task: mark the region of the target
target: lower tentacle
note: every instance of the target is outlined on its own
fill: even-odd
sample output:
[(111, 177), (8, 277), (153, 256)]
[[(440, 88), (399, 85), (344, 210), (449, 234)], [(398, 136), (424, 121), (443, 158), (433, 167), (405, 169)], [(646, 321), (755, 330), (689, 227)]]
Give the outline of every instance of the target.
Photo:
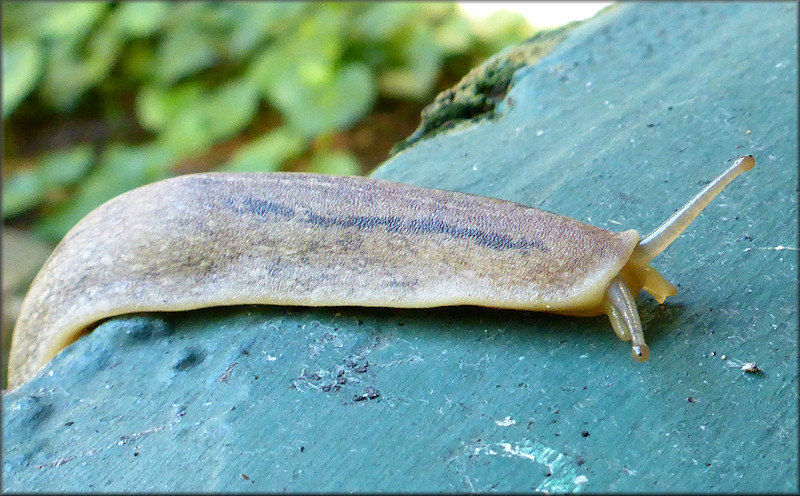
[(616, 334), (624, 341), (631, 341), (633, 359), (644, 363), (649, 357), (649, 348), (645, 342), (640, 318), (632, 294), (619, 276), (614, 278), (606, 291), (603, 306), (610, 320)]

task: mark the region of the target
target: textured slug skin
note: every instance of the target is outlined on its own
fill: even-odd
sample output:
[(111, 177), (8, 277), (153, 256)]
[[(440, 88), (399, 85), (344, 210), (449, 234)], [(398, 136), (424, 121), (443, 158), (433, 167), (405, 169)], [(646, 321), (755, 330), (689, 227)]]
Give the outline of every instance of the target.
[(294, 173), (211, 173), (180, 176), (139, 188), (110, 200), (89, 214), (66, 235), (36, 277), (24, 301), (14, 333), (9, 366), (9, 381), (12, 388), (27, 380), (92, 323), (111, 316), (140, 311), (174, 311), (235, 304), (276, 304), (316, 306), (430, 307), (461, 304), (514, 309), (601, 314), (604, 290), (625, 264), (640, 238), (636, 231), (613, 233), (558, 215), (506, 201), (460, 193), (423, 188), (362, 177), (342, 177)]

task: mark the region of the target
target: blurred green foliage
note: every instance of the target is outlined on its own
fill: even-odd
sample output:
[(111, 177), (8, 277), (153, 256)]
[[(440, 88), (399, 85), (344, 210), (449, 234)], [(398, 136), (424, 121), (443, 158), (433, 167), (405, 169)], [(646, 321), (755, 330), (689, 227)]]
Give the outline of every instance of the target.
[[(35, 227), (38, 233), (56, 242), (87, 212), (115, 195), (175, 173), (175, 166), (211, 154), (210, 168), (231, 171), (276, 171), (302, 158), (306, 170), (337, 174), (358, 174), (362, 166), (352, 152), (334, 147), (332, 135), (348, 130), (365, 118), (381, 98), (420, 103), (433, 96), (445, 65), (461, 56), (473, 65), (506, 46), (524, 40), (535, 32), (521, 16), (501, 12), (484, 25), (468, 20), (451, 3), (158, 2), (3, 2), (3, 64), (4, 174), (2, 204), (4, 221), (38, 208)], [(66, 122), (67, 128), (82, 118), (103, 122), (102, 140), (68, 139), (52, 145), (33, 146), (31, 137), (47, 132), (46, 122)], [(221, 159), (210, 152), (229, 141), (235, 144)]]

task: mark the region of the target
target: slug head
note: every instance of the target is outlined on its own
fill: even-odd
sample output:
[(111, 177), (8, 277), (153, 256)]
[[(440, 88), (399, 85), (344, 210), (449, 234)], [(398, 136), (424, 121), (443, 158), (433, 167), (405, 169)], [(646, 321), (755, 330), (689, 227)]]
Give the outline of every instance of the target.
[(668, 247), (691, 223), (710, 202), (738, 175), (754, 167), (755, 161), (751, 155), (738, 157), (732, 166), (708, 185), (704, 189), (660, 226), (639, 242), (629, 260), (607, 289), (603, 304), (604, 311), (608, 316), (616, 333), (621, 340), (632, 342), (632, 355), (635, 360), (643, 362), (649, 358), (649, 349), (645, 342), (639, 316), (635, 306), (635, 297), (642, 289), (649, 293), (660, 303), (677, 293), (677, 289), (648, 264), (654, 258)]

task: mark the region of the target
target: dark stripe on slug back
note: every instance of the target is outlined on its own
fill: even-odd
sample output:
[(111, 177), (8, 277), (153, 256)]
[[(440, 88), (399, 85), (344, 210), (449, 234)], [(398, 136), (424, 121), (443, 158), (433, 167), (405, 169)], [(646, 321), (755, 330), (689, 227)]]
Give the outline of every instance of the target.
[(242, 203), (242, 208), (236, 208), (234, 201), (229, 198), (225, 200), (227, 205), (228, 206), (239, 213), (249, 212), (255, 214), (260, 217), (265, 217), (269, 213), (283, 217), (290, 218), (294, 216), (295, 212), (293, 208), (273, 202), (261, 200), (253, 198), (246, 198)]
[(406, 234), (427, 233), (445, 234), (457, 239), (462, 238), (472, 238), (480, 245), (496, 250), (512, 249), (526, 252), (532, 248), (536, 248), (543, 251), (549, 251), (537, 240), (529, 241), (524, 238), (518, 241), (513, 241), (509, 236), (484, 232), (478, 229), (461, 227), (434, 219), (416, 220), (418, 219), (407, 220), (397, 217), (356, 216), (338, 217), (327, 217), (315, 214), (307, 209), (305, 222), (322, 227), (355, 227), (359, 229), (371, 229), (377, 226), (385, 226), (389, 232), (401, 232)]
[(361, 216), (339, 217), (326, 217), (315, 214), (307, 209), (306, 214), (305, 222), (314, 225), (325, 227), (335, 226), (340, 227), (356, 227), (360, 229), (371, 229), (377, 226), (385, 226), (389, 232), (397, 232), (403, 229), (403, 220), (398, 217), (375, 217)]
[(514, 242), (509, 236), (495, 233), (487, 233), (474, 228), (459, 227), (439, 220), (431, 219), (425, 220), (413, 220), (409, 221), (408, 226), (409, 230), (416, 232), (430, 232), (448, 234), (455, 238), (471, 238), (476, 240), (479, 244), (496, 250), (511, 249), (525, 252), (533, 247), (545, 252), (549, 250), (538, 240), (529, 241), (524, 238)]
[[(524, 238), (514, 241), (510, 236), (491, 232), (485, 232), (479, 229), (459, 226), (435, 219), (413, 219), (409, 220), (393, 216), (384, 217), (372, 216), (327, 216), (319, 215), (310, 210), (305, 210), (305, 216), (301, 222), (324, 228), (338, 227), (343, 228), (354, 228), (362, 230), (370, 230), (376, 227), (385, 227), (387, 231), (408, 234), (430, 233), (447, 235), (457, 239), (472, 239), (478, 244), (494, 250), (517, 250), (526, 253), (533, 248), (544, 252), (550, 251), (540, 240), (528, 240)], [(278, 203), (248, 197), (238, 205), (233, 199), (228, 198), (225, 202), (227, 207), (240, 214), (253, 214), (266, 221), (273, 215), (287, 220), (296, 217), (295, 209)]]

